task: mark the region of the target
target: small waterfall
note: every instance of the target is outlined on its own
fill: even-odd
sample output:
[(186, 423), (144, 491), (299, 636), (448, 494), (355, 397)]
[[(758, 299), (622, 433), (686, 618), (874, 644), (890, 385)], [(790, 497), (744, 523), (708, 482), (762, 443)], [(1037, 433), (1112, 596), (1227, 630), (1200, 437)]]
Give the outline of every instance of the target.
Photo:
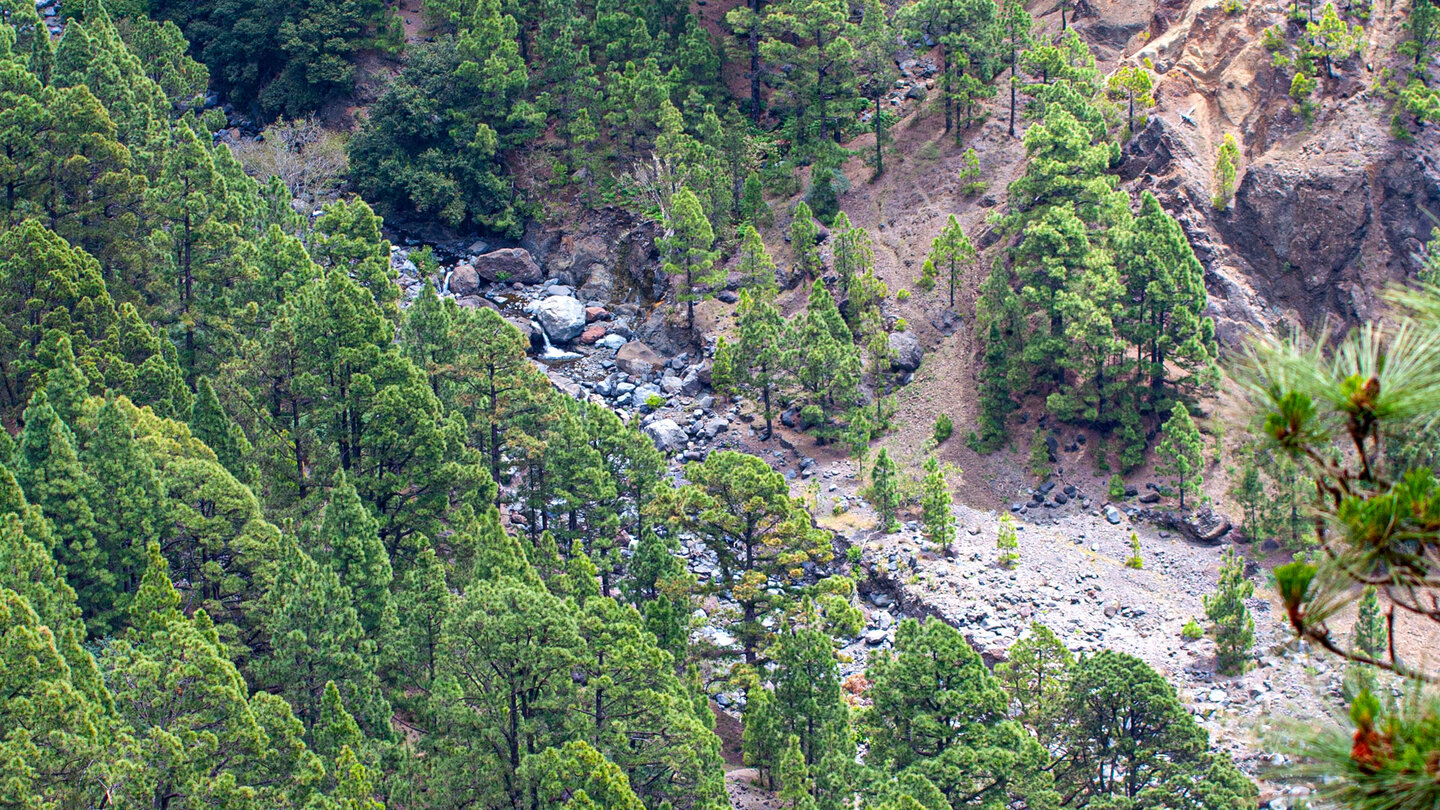
[(543, 338), (543, 349), (538, 358), (540, 361), (553, 363), (564, 362), (578, 359), (585, 356), (579, 353), (563, 350), (553, 345), (544, 329), (536, 321), (531, 321), (532, 326)]
[(450, 293), (450, 282), (453, 272), (453, 268), (446, 270), (440, 289), (441, 296), (448, 296)]

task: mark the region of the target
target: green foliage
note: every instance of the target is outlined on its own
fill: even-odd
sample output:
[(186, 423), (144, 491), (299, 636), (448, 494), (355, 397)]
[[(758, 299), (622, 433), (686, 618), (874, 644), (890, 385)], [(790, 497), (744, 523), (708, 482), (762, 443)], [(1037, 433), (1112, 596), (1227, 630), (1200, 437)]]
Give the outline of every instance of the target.
[(680, 530), (690, 532), (717, 555), (717, 571), (705, 589), (734, 599), (741, 614), (733, 632), (743, 645), (747, 662), (755, 662), (769, 633), (760, 623), (763, 617), (784, 609), (793, 597), (793, 586), (776, 589), (766, 587), (771, 578), (798, 574), (804, 561), (823, 562), (832, 556), (827, 534), (811, 527), (809, 517), (798, 499), (791, 498), (786, 480), (757, 457), (729, 451), (712, 452), (705, 461), (686, 464), (685, 478), (692, 483), (665, 495), (650, 506)]
[(944, 442), (953, 434), (954, 426), (952, 419), (948, 414), (941, 413), (936, 419), (933, 431), (933, 437), (937, 445)]
[(1195, 722), (1170, 685), (1143, 661), (1124, 654), (1104, 649), (1081, 660), (1074, 669), (1064, 703), (1066, 713), (1058, 743), (1073, 754), (1056, 775), (1057, 789), (1074, 791), (1080, 796), (1129, 800), (1139, 806), (1179, 810), (1193, 806), (1213, 810), (1239, 810), (1256, 802), (1257, 789), (1225, 755), (1208, 751), (1208, 734)]
[(1029, 445), (1029, 473), (1042, 482), (1051, 475), (1051, 455), (1043, 429), (1037, 426), (1031, 437)]
[(1109, 478), (1107, 494), (1109, 499), (1116, 502), (1123, 501), (1126, 497), (1125, 481), (1118, 474), (1114, 474)]
[(1005, 662), (995, 665), (995, 676), (1005, 688), (1019, 720), (1045, 744), (1054, 740), (1065, 720), (1065, 698), (1075, 665), (1075, 658), (1055, 634), (1043, 624), (1032, 622), (1027, 633), (1010, 648)]
[(922, 521), (925, 531), (931, 542), (941, 553), (949, 554), (957, 532), (953, 511), (953, 495), (949, 488), (946, 472), (932, 456), (925, 461), (925, 476), (922, 483), (921, 505), (922, 509)]
[(1254, 622), (1244, 601), (1254, 593), (1254, 585), (1245, 577), (1243, 560), (1232, 550), (1227, 550), (1221, 566), (1220, 577), (1215, 593), (1203, 599), (1207, 617), (1212, 622), (1217, 651), (1217, 665), (1221, 672), (1229, 673), (1243, 671), (1254, 641)]
[(1155, 466), (1158, 474), (1170, 477), (1173, 489), (1179, 493), (1179, 507), (1184, 510), (1186, 494), (1198, 494), (1203, 483), (1204, 449), (1201, 436), (1184, 404), (1177, 402), (1172, 409), (1170, 418), (1162, 425), (1162, 437), (1157, 447), (1157, 454), (1161, 461)]
[(657, 247), (665, 257), (663, 270), (676, 278), (675, 301), (686, 304), (687, 330), (695, 333), (694, 312), (695, 304), (710, 297), (712, 285), (723, 281), (723, 270), (717, 270), (715, 262), (717, 254), (711, 250), (715, 240), (715, 234), (702, 208), (699, 200), (689, 188), (682, 188), (671, 200), (671, 210), (665, 222), (666, 236), (657, 241)]
[(1137, 569), (1143, 568), (1143, 560), (1140, 542), (1137, 534), (1133, 531), (1130, 536), (1131, 555), (1125, 561), (1125, 565), (1130, 568)]
[(798, 203), (792, 214), (792, 220), (789, 233), (796, 269), (805, 281), (814, 278), (821, 268), (822, 264), (817, 244), (818, 230), (811, 208), (805, 201)]
[(1013, 568), (1018, 562), (1020, 558), (1018, 539), (1018, 533), (1010, 516), (1006, 514), (1001, 516), (997, 532), (996, 545), (998, 552), (997, 561), (1004, 568)]
[(886, 449), (882, 447), (871, 470), (870, 499), (875, 507), (877, 515), (877, 526), (881, 531), (890, 532), (896, 531), (898, 527), (897, 515), (899, 506), (899, 494), (898, 467)]
[(1215, 182), (1216, 188), (1213, 200), (1214, 207), (1220, 211), (1228, 208), (1233, 197), (1237, 166), (1239, 158), (1239, 148), (1233, 136), (1227, 132), (1217, 152), (1215, 171)]
[(1043, 748), (1007, 715), (1008, 701), (1005, 691), (959, 632), (938, 620), (905, 619), (896, 630), (894, 655), (878, 656), (867, 671), (874, 708), (868, 718), (871, 755), (898, 771), (922, 774), (943, 792), (974, 794), (1001, 804), (1017, 802), (1032, 806), (1055, 806), (1058, 802)]
[(1181, 632), (1182, 638), (1192, 641), (1204, 637), (1204, 629), (1193, 616), (1183, 626)]

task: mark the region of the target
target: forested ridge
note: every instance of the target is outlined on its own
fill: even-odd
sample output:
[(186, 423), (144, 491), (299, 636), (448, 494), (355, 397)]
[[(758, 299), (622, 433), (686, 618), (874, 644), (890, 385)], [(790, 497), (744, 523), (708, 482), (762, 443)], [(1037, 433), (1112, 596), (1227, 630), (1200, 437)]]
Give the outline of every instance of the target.
[[(853, 458), (882, 536), (908, 521), (944, 557), (958, 535), (950, 466), (933, 457), (956, 425), (937, 422), (918, 475), (877, 443), (898, 426), (896, 399), (920, 363), (893, 303), (924, 295), (958, 310), (975, 275), (976, 418), (961, 438), (978, 453), (1030, 439), (1032, 475), (1047, 480), (1054, 450), (1024, 427), (1032, 414), (1091, 431), (1105, 472), (1139, 469), (1153, 450), (1169, 496), (1200, 498), (1206, 447), (1197, 423), (1224, 374), (1202, 266), (1181, 225), (1149, 190), (1133, 195), (1120, 183), (1121, 152), (1143, 125), (1154, 65), (1104, 75), (1075, 29), (1046, 30), (1018, 0), (754, 1), (728, 9), (719, 34), (695, 7), (667, 1), (441, 0), (426, 7), (430, 37), (407, 43), (399, 10), (374, 2), (80, 2), (63, 8), (0, 0), (0, 590), (0, 808), (726, 808), (728, 770), (753, 768), (756, 787), (782, 808), (1236, 810), (1255, 808), (1260, 793), (1156, 668), (1125, 652), (1085, 650), (1037, 619), (993, 662), (940, 616), (900, 618), (857, 674), (842, 678), (842, 647), (864, 634), (862, 545), (824, 524), (818, 502), (758, 454), (703, 445), (695, 429), (670, 448), (652, 420), (678, 390), (625, 383), (634, 399), (568, 393), (530, 355), (610, 319), (551, 286), (529, 309), (542, 333), (526, 334), (502, 307), (460, 303), (430, 249), (391, 246), (382, 218), (433, 223), (508, 244), (554, 213), (618, 211), (652, 225), (666, 324), (701, 362), (710, 394), (744, 407), (765, 442), (784, 425)], [(1418, 526), (1345, 570), (1363, 585), (1404, 569), (1411, 589), (1429, 582), (1407, 543), (1433, 536), (1431, 401), (1419, 395), (1394, 407), (1354, 374), (1329, 398), (1295, 367), (1327, 368), (1323, 348), (1290, 357), (1279, 343), (1247, 355), (1257, 434), (1235, 492), (1252, 535), (1285, 533), (1308, 553), (1276, 577), (1296, 633), (1330, 650), (1318, 562), (1333, 534), (1302, 543), (1300, 489), (1316, 481), (1355, 536), (1380, 537), (1374, 512), (1401, 498)], [(877, 177), (896, 159), (888, 132), (901, 111), (896, 53), (918, 44), (935, 51), (934, 91), (948, 141), (999, 115), (1026, 158), (981, 235), (949, 216), (911, 292), (877, 277), (876, 239), (839, 209), (857, 155)], [(1433, 772), (1433, 719), (1381, 722), (1379, 671), (1417, 679), (1390, 645), (1371, 589), (1351, 700), (1357, 737), (1343, 785)], [(1392, 98), (1397, 138), (1436, 119), (1429, 72), (1440, 10), (1421, 0), (1410, 11), (1403, 90)], [(1205, 610), (1221, 670), (1247, 667), (1254, 635), (1248, 574), (1231, 554)], [(1296, 29), (1294, 77), (1322, 84), (1355, 60), (1350, 25), (1329, 5)], [(358, 63), (387, 52), (397, 68), (342, 147), (293, 121), (356, 93)], [(733, 302), (733, 329), (709, 339), (695, 310)], [(580, 315), (567, 337), (537, 308), (558, 298)], [(1000, 571), (1020, 560), (1008, 515), (996, 541)], [(1342, 459), (1341, 422), (1365, 463), (1356, 474)], [(987, 192), (973, 148), (964, 193)], [(1404, 304), (1416, 324), (1435, 313), (1418, 297)], [(236, 120), (273, 127), (237, 143)]]

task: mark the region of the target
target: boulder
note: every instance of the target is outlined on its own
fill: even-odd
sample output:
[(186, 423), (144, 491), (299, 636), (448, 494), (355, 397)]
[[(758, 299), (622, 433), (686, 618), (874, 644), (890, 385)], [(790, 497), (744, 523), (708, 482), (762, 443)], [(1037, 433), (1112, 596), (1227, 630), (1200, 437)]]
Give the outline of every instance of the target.
[(1106, 520), (1110, 523), (1116, 525), (1120, 524), (1122, 520), (1122, 514), (1114, 505), (1107, 505), (1104, 512)]
[(616, 366), (622, 371), (635, 377), (646, 377), (665, 365), (665, 361), (647, 345), (640, 341), (630, 341), (618, 350), (616, 356)]
[(604, 307), (590, 306), (585, 308), (585, 314), (587, 322), (592, 322), (600, 320), (609, 320), (612, 316)]
[(923, 350), (914, 336), (906, 332), (896, 332), (889, 335), (889, 345), (892, 355), (892, 367), (897, 370), (912, 372), (920, 367), (923, 356)]
[(557, 296), (542, 300), (535, 308), (534, 315), (553, 343), (566, 343), (580, 336), (586, 325), (584, 306), (576, 299), (571, 297)]
[(477, 294), (481, 286), (481, 278), (475, 267), (467, 263), (462, 263), (454, 267), (449, 278), (449, 291), (458, 298)]
[(642, 428), (646, 435), (650, 437), (658, 449), (664, 452), (673, 452), (685, 448), (688, 438), (684, 430), (672, 419), (659, 419)]
[(522, 248), (504, 248), (477, 256), (473, 261), (474, 267), (479, 276), (490, 281), (517, 282), (524, 284), (534, 284), (543, 280), (542, 270), (528, 251)]
[(586, 345), (596, 344), (605, 334), (605, 327), (600, 324), (592, 324), (585, 327), (581, 333), (579, 338), (579, 342)]
[(596, 341), (596, 345), (613, 351), (617, 351), (627, 343), (626, 338), (618, 334), (610, 333)]

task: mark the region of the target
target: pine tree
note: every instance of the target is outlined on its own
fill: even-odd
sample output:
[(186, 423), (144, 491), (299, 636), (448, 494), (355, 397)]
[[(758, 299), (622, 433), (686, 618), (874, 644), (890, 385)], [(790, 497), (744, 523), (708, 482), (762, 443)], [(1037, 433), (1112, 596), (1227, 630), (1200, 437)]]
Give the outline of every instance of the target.
[(743, 389), (760, 399), (766, 426), (766, 440), (773, 436), (773, 402), (785, 378), (785, 324), (772, 302), (765, 297), (746, 290), (741, 293), (737, 316), (739, 335), (736, 352), (737, 363), (737, 379)]
[[(842, 296), (853, 301), (852, 287), (856, 279), (872, 268), (874, 263), (874, 253), (869, 235), (863, 228), (851, 226), (849, 219), (843, 211), (836, 214), (832, 227), (834, 243), (833, 254), (833, 267), (839, 279), (839, 289)], [(850, 311), (853, 329), (856, 315), (852, 303)]]
[(898, 468), (886, 449), (882, 447), (877, 456), (871, 471), (870, 499), (874, 503), (877, 514), (877, 528), (885, 532), (894, 532), (898, 527), (897, 519), (898, 505)]
[(1016, 137), (1015, 125), (1018, 108), (1017, 97), (1019, 86), (1016, 75), (1022, 52), (1030, 46), (1034, 24), (1034, 20), (1021, 0), (1006, 0), (1000, 14), (1000, 25), (1003, 41), (1003, 62), (1009, 69), (1009, 106), (1008, 135), (1012, 138)]
[(387, 658), (396, 671), (393, 681), (402, 688), (413, 687), (427, 692), (434, 680), (441, 662), (439, 658), (445, 642), (443, 628), (454, 607), (455, 597), (448, 586), (444, 568), (431, 547), (419, 552), (406, 574), (394, 598), (397, 621), (391, 629), (392, 637), (385, 645)]
[(1206, 614), (1213, 624), (1217, 653), (1217, 667), (1223, 673), (1241, 672), (1249, 657), (1254, 638), (1254, 623), (1245, 601), (1254, 593), (1254, 585), (1244, 575), (1244, 561), (1231, 549), (1227, 549), (1222, 561), (1219, 580), (1215, 594), (1203, 598)]
[(154, 462), (136, 441), (130, 421), (115, 400), (106, 402), (99, 412), (95, 431), (81, 454), (81, 462), (88, 475), (87, 502), (91, 505), (95, 522), (94, 534), (101, 563), (114, 579), (113, 602), (96, 611), (95, 624), (109, 630), (117, 629), (117, 619), (124, 614), (130, 595), (135, 592), (146, 566), (144, 543), (153, 540), (167, 541), (163, 495)]
[(1106, 649), (1084, 657), (1076, 664), (1061, 709), (1064, 719), (1056, 745), (1074, 754), (1056, 769), (1056, 787), (1082, 801), (1115, 801), (1179, 809), (1188, 801), (1177, 797), (1203, 795), (1203, 807), (1245, 808), (1256, 801), (1257, 789), (1232, 763), (1227, 754), (1210, 752), (1208, 733), (1199, 726), (1166, 680), (1138, 658)]
[(813, 783), (800, 749), (799, 738), (792, 734), (788, 738), (781, 752), (776, 770), (780, 783), (778, 796), (781, 806), (793, 810), (815, 810), (816, 805), (812, 796)]
[(773, 789), (778, 780), (777, 766), (784, 746), (777, 706), (773, 692), (763, 686), (755, 679), (746, 690), (746, 702), (743, 715), (742, 747), (745, 764), (756, 769), (760, 777), (760, 781)]
[(1013, 568), (1020, 559), (1018, 540), (1018, 533), (1014, 525), (1013, 519), (1007, 514), (1001, 516), (997, 533), (996, 547), (999, 552), (998, 557), (999, 564), (1005, 568)]
[(316, 555), (335, 573), (342, 585), (349, 589), (360, 624), (367, 637), (374, 639), (381, 633), (388, 613), (392, 610), (390, 590), (393, 574), (390, 560), (379, 538), (377, 523), (361, 501), (350, 479), (342, 473), (326, 507), (319, 534), (324, 547)]
[(775, 288), (777, 283), (776, 266), (754, 225), (748, 223), (741, 226), (739, 236), (741, 241), (737, 270), (744, 288), (763, 295)]
[(700, 201), (689, 188), (683, 188), (672, 197), (670, 211), (665, 223), (665, 234), (658, 245), (666, 257), (664, 267), (666, 273), (677, 278), (679, 285), (674, 300), (686, 304), (686, 328), (694, 334), (694, 304), (709, 297), (710, 291), (701, 289), (723, 280), (715, 270), (715, 254), (711, 249), (715, 239), (713, 230), (701, 207)]
[(741, 195), (741, 218), (747, 225), (757, 228), (770, 222), (770, 209), (768, 204), (765, 200), (762, 181), (757, 173), (751, 172), (745, 178)]
[(1216, 154), (1215, 177), (1216, 188), (1213, 200), (1214, 207), (1222, 211), (1229, 207), (1234, 194), (1234, 186), (1240, 154), (1238, 145), (1233, 135), (1227, 132)]
[(1131, 532), (1130, 538), (1131, 554), (1125, 561), (1126, 566), (1131, 568), (1138, 569), (1143, 568), (1143, 560), (1139, 538), (1137, 533)]
[[(1126, 313), (1116, 323), (1123, 338), (1135, 347), (1137, 384), (1149, 383), (1149, 406), (1156, 407), (1163, 401), (1167, 382), (1202, 389), (1210, 386), (1216, 378), (1214, 363), (1216, 349), (1213, 321), (1204, 314), (1207, 304), (1203, 269), (1178, 222), (1163, 210), (1155, 196), (1147, 191), (1141, 194), (1140, 210), (1127, 232), (1117, 238), (1116, 265), (1125, 286), (1125, 299), (1130, 302)], [(1170, 380), (1175, 371), (1184, 372), (1185, 376)]]
[(925, 463), (926, 474), (922, 486), (922, 518), (927, 535), (934, 546), (943, 554), (951, 554), (951, 546), (957, 534), (953, 510), (953, 496), (948, 484), (945, 471), (933, 456), (928, 458)]
[(893, 762), (897, 771), (916, 764), (946, 794), (974, 796), (980, 805), (1059, 806), (1049, 771), (1051, 759), (1038, 742), (1009, 718), (1007, 693), (959, 631), (934, 618), (922, 622), (905, 618), (896, 629), (894, 654), (875, 658), (866, 672), (875, 709), (869, 717), (871, 754)]
[(250, 483), (253, 479), (253, 471), (247, 460), (252, 448), (243, 431), (230, 417), (220, 402), (213, 385), (207, 377), (201, 377), (197, 384), (196, 395), (189, 423), (193, 434), (214, 451), (220, 464), (243, 482)]
[(1184, 509), (1186, 493), (1197, 494), (1201, 491), (1204, 448), (1202, 438), (1185, 405), (1177, 402), (1172, 409), (1171, 415), (1162, 428), (1162, 437), (1155, 451), (1160, 461), (1155, 468), (1158, 474), (1171, 477), (1172, 486), (1178, 491), (1180, 508)]
[(630, 779), (642, 799), (658, 803), (724, 801), (719, 741), (695, 713), (685, 686), (675, 673), (674, 661), (647, 629), (638, 611), (603, 596), (587, 600), (577, 626), (585, 647), (576, 669), (583, 677), (575, 698), (576, 734), (601, 753)]
[(178, 126), (157, 181), (151, 186), (147, 201), (160, 227), (154, 233), (155, 244), (166, 260), (165, 272), (183, 335), (181, 363), (189, 379), (215, 367), (214, 357), (227, 351), (220, 343), (229, 317), (226, 290), (235, 280), (244, 264), (234, 261), (239, 239), (239, 198), (227, 183), (209, 149), (190, 126)]
[[(806, 605), (790, 627), (778, 636), (772, 649), (775, 710), (781, 735), (794, 739), (805, 767), (817, 769), (834, 754), (847, 755), (853, 762), (855, 742), (850, 726), (849, 709), (842, 696), (841, 681), (833, 643), (828, 632), (819, 628), (820, 620), (812, 605)], [(783, 757), (774, 764), (784, 786)]]
[(571, 675), (585, 647), (578, 633), (574, 607), (544, 591), (504, 577), (472, 584), (444, 627), (446, 643), (433, 700), (439, 721), (451, 730), (448, 735), (432, 735), (423, 748), (435, 771), (434, 800), (462, 802), (485, 796), (489, 805), (519, 803), (527, 794), (520, 770), (527, 755), (563, 742), (576, 685)]
[(1389, 629), (1385, 616), (1381, 611), (1376, 588), (1368, 585), (1363, 591), (1358, 606), (1358, 613), (1353, 632), (1355, 649), (1373, 658), (1379, 659), (1388, 654), (1390, 644)]
[(248, 794), (265, 806), (285, 807), (316, 788), (325, 771), (322, 762), (303, 745), (302, 728), (283, 699), (263, 692), (250, 696), (244, 678), (230, 661), (212, 623), (203, 609), (187, 618), (174, 609), (180, 600), (165, 571), (164, 559), (152, 543), (151, 561), (131, 610), (132, 628), (125, 637), (108, 646), (100, 662), (114, 690), (115, 709), (130, 731), (120, 739), (117, 760), (128, 766), (130, 777), (114, 783), (114, 801), (125, 806), (173, 802), (182, 795), (187, 803), (224, 804), (233, 796)]
[(1152, 95), (1154, 84), (1149, 72), (1143, 67), (1124, 65), (1109, 80), (1109, 92), (1115, 95), (1123, 95), (1127, 102), (1127, 130), (1132, 136), (1135, 132), (1135, 108), (1137, 103), (1143, 108), (1154, 106), (1154, 99)]
[(9, 588), (0, 586), (0, 695), (0, 724), (7, 730), (0, 738), (0, 802), (15, 808), (51, 808), (85, 806), (100, 800), (92, 780), (108, 764), (103, 749), (108, 720), (104, 706), (96, 704), (74, 681), (52, 631), (41, 620), (24, 597)]
[(94, 485), (81, 465), (76, 452), (73, 432), (59, 419), (41, 392), (25, 411), (25, 426), (20, 435), (14, 470), (16, 480), (24, 490), (27, 501), (37, 507), (51, 525), (56, 539), (55, 554), (76, 594), (90, 631), (99, 634), (109, 628), (111, 607), (116, 603), (115, 572), (109, 568), (95, 537), (95, 518), (86, 495)]
[[(786, 479), (757, 457), (730, 451), (714, 451), (702, 462), (687, 463), (684, 477), (691, 483), (659, 499), (656, 505), (680, 530), (690, 532), (717, 556), (716, 572), (706, 588), (735, 600), (741, 617), (733, 632), (743, 645), (746, 662), (754, 665), (769, 633), (760, 620), (791, 602), (793, 588), (791, 574), (798, 575), (805, 561), (822, 562), (831, 558), (830, 544), (824, 533), (814, 530), (801, 502), (791, 497)], [(773, 578), (788, 583), (777, 590), (765, 586)]]
[(854, 85), (852, 64), (853, 54), (848, 6), (835, 0), (777, 0), (769, 6), (763, 19), (765, 38), (759, 45), (761, 56), (772, 66), (787, 66), (780, 72), (781, 92), (787, 99), (794, 113), (793, 127), (796, 134), (793, 148), (809, 149), (811, 154), (823, 154), (840, 136), (840, 111), (850, 99)]
[(1036, 622), (1031, 624), (1028, 633), (1009, 648), (1006, 661), (995, 666), (994, 675), (1005, 687), (1011, 701), (1017, 708), (1017, 718), (1038, 737), (1043, 745), (1048, 745), (1055, 739), (1065, 718), (1063, 702), (1075, 664), (1075, 658), (1055, 634), (1045, 625)]
[(932, 243), (929, 259), (938, 268), (945, 272), (949, 288), (949, 306), (954, 307), (954, 297), (956, 288), (963, 283), (963, 273), (976, 259), (976, 251), (956, 219), (952, 213), (941, 233)]
[(808, 281), (814, 278), (823, 266), (818, 247), (818, 228), (810, 207), (806, 202), (800, 201), (796, 206), (792, 214), (792, 220), (789, 232), (791, 247), (796, 269), (802, 279)]
[(275, 581), (263, 601), (263, 625), (270, 642), (270, 654), (254, 663), (258, 679), (276, 689), (295, 709), (296, 716), (309, 728), (318, 721), (326, 683), (333, 680), (340, 688), (347, 707), (371, 736), (383, 738), (388, 735), (390, 707), (380, 693), (376, 670), (375, 642), (366, 638), (349, 589), (342, 584), (335, 572), (317, 563), (290, 540), (277, 568)]
[(862, 361), (852, 333), (842, 317), (832, 295), (818, 278), (814, 283), (804, 315), (791, 320), (787, 333), (786, 365), (808, 401), (801, 414), (806, 426), (815, 429), (823, 440), (830, 438), (832, 417), (850, 409), (858, 398)]
[(874, 105), (871, 121), (875, 142), (875, 177), (884, 173), (883, 156), (888, 134), (882, 113), (882, 102), (893, 83), (894, 67), (895, 34), (884, 5), (878, 0), (867, 0), (863, 8), (861, 22), (855, 34), (858, 68), (862, 75), (861, 88)]

